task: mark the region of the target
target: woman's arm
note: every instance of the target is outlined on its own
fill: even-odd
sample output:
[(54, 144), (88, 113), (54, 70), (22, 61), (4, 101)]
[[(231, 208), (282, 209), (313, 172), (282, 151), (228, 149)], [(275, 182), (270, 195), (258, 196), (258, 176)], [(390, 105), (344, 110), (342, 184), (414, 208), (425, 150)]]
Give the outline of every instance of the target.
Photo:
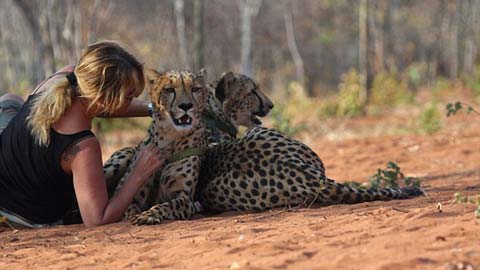
[(160, 157), (161, 154), (157, 147), (152, 146), (144, 148), (139, 154), (136, 164), (121, 190), (113, 197), (109, 200), (105, 181), (103, 173), (100, 146), (96, 138), (89, 138), (78, 143), (68, 149), (68, 153), (64, 153), (64, 158), (71, 159), (71, 167), (75, 191), (77, 198), (83, 222), (87, 227), (117, 222), (122, 218), (123, 214), (135, 195), (149, 177), (155, 170), (159, 169), (164, 162), (164, 157)]
[(150, 111), (148, 110), (148, 106), (149, 102), (140, 99), (134, 98), (128, 107), (120, 111), (118, 111), (112, 114), (104, 115), (106, 114), (98, 115), (98, 117), (104, 118), (125, 117), (141, 117), (150, 116)]

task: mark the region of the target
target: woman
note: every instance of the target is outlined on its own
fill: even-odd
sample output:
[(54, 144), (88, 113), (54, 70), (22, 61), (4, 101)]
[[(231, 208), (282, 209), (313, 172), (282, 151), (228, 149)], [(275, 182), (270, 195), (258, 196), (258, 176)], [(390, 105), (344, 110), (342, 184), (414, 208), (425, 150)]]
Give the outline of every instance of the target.
[(102, 167), (101, 150), (98, 141), (90, 130), (92, 119), (97, 116), (145, 116), (149, 115), (146, 103), (135, 99), (144, 89), (143, 67), (133, 56), (113, 42), (99, 42), (88, 47), (83, 51), (76, 67), (68, 67), (64, 68), (43, 82), (28, 98), (24, 104), (20, 97), (10, 94), (0, 96), (0, 215), (6, 217), (9, 221), (30, 227), (38, 227), (62, 223), (62, 218), (77, 198), (83, 223), (88, 227), (119, 221), (138, 190), (155, 170), (159, 169), (165, 160), (157, 148), (151, 147), (142, 151), (133, 171), (120, 191), (109, 200)]

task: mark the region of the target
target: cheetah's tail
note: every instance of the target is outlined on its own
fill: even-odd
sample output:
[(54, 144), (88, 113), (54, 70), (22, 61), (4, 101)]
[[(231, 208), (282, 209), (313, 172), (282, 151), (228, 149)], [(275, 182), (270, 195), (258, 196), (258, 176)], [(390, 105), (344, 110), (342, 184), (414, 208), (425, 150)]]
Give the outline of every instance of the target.
[(324, 189), (320, 192), (322, 192), (317, 201), (331, 203), (357, 203), (378, 200), (405, 199), (426, 194), (421, 188), (417, 187), (388, 188), (380, 188), (376, 189), (374, 188), (366, 189), (356, 188), (339, 183), (332, 179), (328, 179), (324, 181)]

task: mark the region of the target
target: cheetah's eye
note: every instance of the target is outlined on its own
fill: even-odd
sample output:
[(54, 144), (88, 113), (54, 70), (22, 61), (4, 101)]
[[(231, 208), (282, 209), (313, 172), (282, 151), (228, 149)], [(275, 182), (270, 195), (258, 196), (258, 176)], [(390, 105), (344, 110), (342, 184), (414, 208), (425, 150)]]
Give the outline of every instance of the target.
[(201, 91), (203, 89), (200, 87), (193, 87), (191, 91), (194, 93), (197, 92)]
[(170, 93), (174, 93), (175, 91), (175, 89), (171, 87), (167, 87), (163, 89), (165, 92)]

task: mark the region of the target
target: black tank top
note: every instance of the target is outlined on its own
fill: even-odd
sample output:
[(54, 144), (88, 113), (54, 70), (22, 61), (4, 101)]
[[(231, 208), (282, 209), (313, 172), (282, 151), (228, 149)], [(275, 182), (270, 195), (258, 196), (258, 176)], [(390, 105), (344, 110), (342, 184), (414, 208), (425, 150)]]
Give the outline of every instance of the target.
[(27, 126), (26, 119), (30, 112), (32, 101), (42, 93), (29, 96), (19, 112), (4, 130), (0, 136), (0, 207), (15, 213), (35, 223), (45, 224), (59, 221), (74, 202), (74, 192), (72, 176), (65, 173), (60, 164), (61, 155), (68, 146), (80, 140), (94, 135), (89, 129), (75, 134), (60, 134), (51, 128), (50, 135), (50, 142), (48, 146), (40, 146), (36, 143)]

